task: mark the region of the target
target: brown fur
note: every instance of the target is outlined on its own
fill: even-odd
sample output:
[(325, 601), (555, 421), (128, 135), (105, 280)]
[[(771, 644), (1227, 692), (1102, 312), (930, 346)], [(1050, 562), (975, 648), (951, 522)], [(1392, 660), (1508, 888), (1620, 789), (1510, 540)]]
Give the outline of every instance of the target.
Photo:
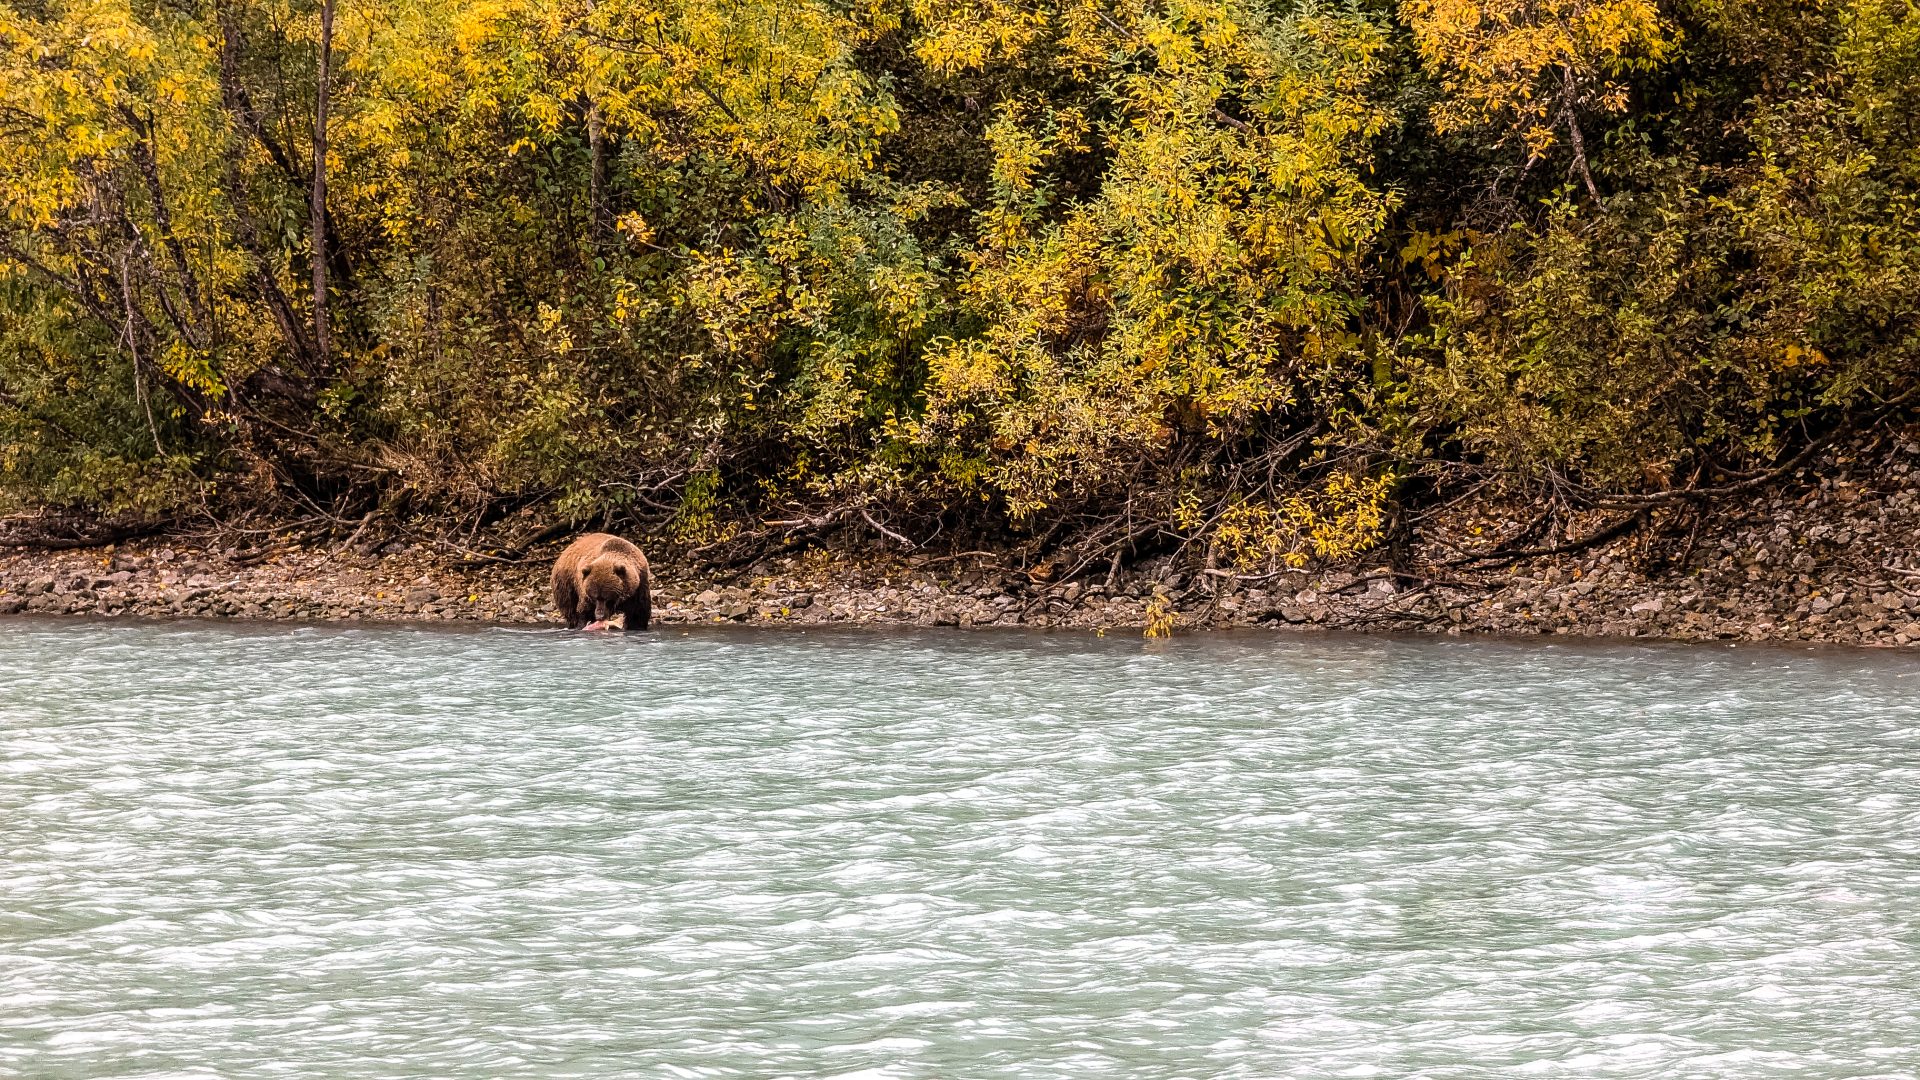
[(634, 545), (608, 533), (590, 533), (577, 538), (556, 559), (552, 575), (554, 601), (570, 629), (579, 629), (597, 621), (605, 621), (616, 613), (624, 614), (624, 628), (629, 631), (647, 630), (651, 614), (650, 569), (646, 556)]

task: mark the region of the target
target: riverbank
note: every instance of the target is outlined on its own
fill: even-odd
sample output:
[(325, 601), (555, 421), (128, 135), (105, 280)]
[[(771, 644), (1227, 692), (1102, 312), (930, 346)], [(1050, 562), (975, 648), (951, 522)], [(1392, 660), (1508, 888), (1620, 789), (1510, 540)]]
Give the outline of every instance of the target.
[[(1734, 505), (1719, 505), (1684, 529), (1633, 529), (1607, 544), (1504, 562), (1472, 561), (1470, 555), (1524, 533), (1532, 508), (1475, 504), (1429, 516), (1394, 570), (1366, 563), (1245, 576), (1219, 570), (1190, 574), (1162, 559), (1064, 582), (1049, 581), (1057, 566), (1012, 566), (988, 553), (952, 556), (814, 551), (770, 560), (740, 575), (698, 575), (657, 567), (656, 620), (663, 625), (720, 622), (811, 625), (1016, 626), (1134, 632), (1171, 614), (1174, 631), (1242, 627), (1595, 636), (1691, 640), (1810, 641), (1879, 646), (1920, 644), (1920, 446), (1897, 439), (1871, 454), (1837, 453), (1819, 469)], [(547, 588), (547, 570), (563, 539), (532, 549), (518, 564), (478, 562), (425, 536), (328, 545), (286, 534), (156, 536), (99, 550), (0, 550), (0, 612), (299, 620), (467, 621), (533, 625), (555, 623)]]

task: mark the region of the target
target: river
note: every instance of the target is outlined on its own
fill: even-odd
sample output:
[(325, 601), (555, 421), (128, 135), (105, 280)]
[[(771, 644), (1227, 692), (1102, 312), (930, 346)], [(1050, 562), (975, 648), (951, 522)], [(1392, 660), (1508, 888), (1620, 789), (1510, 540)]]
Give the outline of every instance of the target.
[(500, 630), (302, 628), (8, 619), (0, 635), (0, 1077), (966, 1077), (1045, 1078), (1916, 1077), (1920, 1056), (1920, 661), (1889, 652), (1275, 636), (1099, 639), (1080, 635), (679, 630), (635, 637)]

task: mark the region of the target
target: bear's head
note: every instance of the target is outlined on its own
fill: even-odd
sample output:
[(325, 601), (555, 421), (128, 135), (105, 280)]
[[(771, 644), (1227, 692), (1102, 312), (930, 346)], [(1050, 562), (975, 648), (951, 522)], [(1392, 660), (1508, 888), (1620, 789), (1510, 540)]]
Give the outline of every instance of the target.
[(580, 569), (580, 592), (583, 608), (592, 605), (595, 622), (605, 622), (634, 594), (636, 587), (633, 570), (625, 559), (608, 555), (604, 555), (582, 565)]

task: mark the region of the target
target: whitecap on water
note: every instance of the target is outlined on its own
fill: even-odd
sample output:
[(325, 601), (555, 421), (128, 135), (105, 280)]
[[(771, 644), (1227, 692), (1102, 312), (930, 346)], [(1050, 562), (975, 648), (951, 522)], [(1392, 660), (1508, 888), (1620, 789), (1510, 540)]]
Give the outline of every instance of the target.
[(637, 642), (511, 631), (253, 629), (23, 620), (0, 641), (0, 1076), (762, 1077), (1411, 1077), (1915, 1076), (1920, 876), (1913, 661), (1899, 654), (1242, 636), (1168, 643), (984, 634), (663, 633)]

